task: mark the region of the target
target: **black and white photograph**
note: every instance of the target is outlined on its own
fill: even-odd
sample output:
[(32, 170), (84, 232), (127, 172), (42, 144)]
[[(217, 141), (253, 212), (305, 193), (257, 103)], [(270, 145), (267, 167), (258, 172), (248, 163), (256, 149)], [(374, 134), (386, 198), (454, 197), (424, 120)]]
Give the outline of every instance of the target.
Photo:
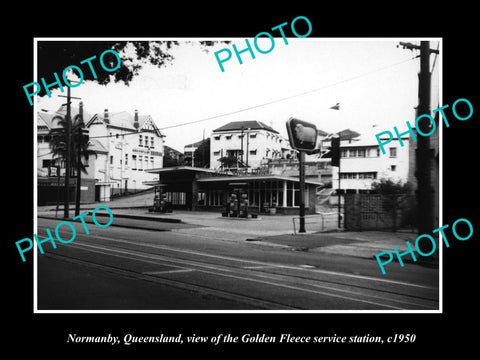
[[(464, 47), (470, 35), (452, 36), (446, 27), (424, 31), (406, 28), (329, 29), (319, 14), (309, 11), (235, 18), (206, 17), (194, 22), (152, 22), (138, 27), (150, 16), (134, 11), (115, 26), (114, 12), (97, 18), (96, 29), (85, 19), (64, 31), (38, 30), (18, 39), (16, 46), (23, 48), (12, 89), (28, 139), (21, 143), (11, 131), (12, 149), (22, 148), (6, 171), (19, 191), (11, 191), (15, 205), (8, 237), (8, 258), (14, 265), (15, 301), (23, 320), (35, 330), (53, 328), (40, 336), (67, 351), (97, 349), (187, 349), (224, 350), (235, 347), (266, 346), (327, 349), (418, 349), (447, 339), (445, 329), (459, 326), (473, 302), (476, 230), (473, 141), (478, 101), (469, 84), (475, 79), (468, 66), (474, 62)], [(125, 27), (127, 17), (139, 17)], [(23, 329), (12, 327), (17, 338)]]
[[(37, 310), (135, 310), (346, 311), (359, 310), (390, 311), (439, 311), (441, 307), (438, 252), (436, 242), (416, 241), (422, 218), (435, 230), (439, 220), (439, 139), (434, 118), (415, 120), (419, 105), (432, 110), (439, 108), (440, 39), (341, 39), (275, 38), (267, 35), (252, 42), (245, 39), (102, 41), (57, 39), (36, 41), (40, 77), (59, 60), (58, 54), (68, 54), (67, 61), (86, 65), (71, 67), (62, 73), (64, 83), (42, 85), (46, 94), (36, 99), (37, 147), (37, 222), (39, 243), (37, 255)], [(428, 163), (419, 168), (422, 144), (427, 141)], [(86, 57), (94, 70), (89, 75), (98, 79), (87, 80)], [(418, 216), (423, 201), (429, 201), (425, 217)], [(421, 93), (422, 81), (430, 81), (429, 94)], [(224, 53), (235, 55), (219, 69)], [(423, 62), (427, 62), (429, 77), (424, 80)], [(430, 192), (429, 199), (414, 194)], [(430, 168), (428, 174), (417, 169)]]

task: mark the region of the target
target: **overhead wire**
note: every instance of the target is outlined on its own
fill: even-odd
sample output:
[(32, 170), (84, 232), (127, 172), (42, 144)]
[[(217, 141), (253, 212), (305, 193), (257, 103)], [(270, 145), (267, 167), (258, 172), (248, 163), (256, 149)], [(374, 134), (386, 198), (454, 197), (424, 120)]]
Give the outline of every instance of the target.
[[(394, 67), (411, 61), (419, 57), (419, 54), (417, 56), (391, 64), (345, 79), (313, 89), (296, 94), (263, 103), (221, 114), (173, 125), (158, 128), (158, 130), (164, 130), (184, 126), (207, 121), (251, 110), (257, 108), (277, 103), (288, 100), (322, 90), (348, 82)], [(117, 134), (111, 134), (113, 135), (95, 136), (89, 138), (91, 139), (108, 138), (117, 136)], [(123, 134), (120, 136), (126, 136), (136, 134), (136, 131), (131, 133)]]

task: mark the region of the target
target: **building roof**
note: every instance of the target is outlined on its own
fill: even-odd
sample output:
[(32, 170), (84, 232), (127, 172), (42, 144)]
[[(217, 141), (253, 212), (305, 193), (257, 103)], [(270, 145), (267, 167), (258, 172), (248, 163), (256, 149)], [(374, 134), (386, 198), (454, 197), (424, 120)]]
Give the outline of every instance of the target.
[(202, 168), (193, 167), (189, 166), (174, 166), (176, 167), (161, 168), (157, 168), (145, 170), (145, 172), (152, 173), (173, 172), (200, 172), (213, 173), (217, 173), (217, 171), (212, 169)]
[[(121, 111), (119, 112), (108, 112), (108, 120), (106, 121), (105, 113), (96, 113), (90, 120), (87, 124), (87, 128), (91, 125), (96, 121), (100, 121), (105, 123), (109, 127), (114, 127), (121, 128), (125, 130), (133, 132), (137, 130), (134, 125), (135, 119), (134, 115), (126, 111)], [(147, 123), (151, 125), (158, 134), (160, 136), (164, 136), (158, 128), (150, 115), (142, 115), (138, 114), (138, 122), (139, 126), (138, 129), (141, 130)]]
[(52, 112), (41, 111), (37, 112), (37, 129), (40, 130), (49, 130), (51, 127), (51, 123), (53, 116), (54, 118), (53, 112)]
[(101, 153), (108, 154), (108, 150), (103, 146), (101, 142), (95, 139), (93, 139), (89, 141), (88, 148), (93, 151), (97, 154)]
[[(222, 182), (249, 181), (282, 180), (295, 182), (299, 182), (299, 177), (292, 177), (277, 175), (241, 175), (239, 176), (220, 173), (216, 170), (186, 166), (178, 166), (176, 167), (149, 169), (145, 171), (149, 173), (171, 173), (176, 174), (181, 173), (198, 172), (214, 174), (214, 176), (210, 176), (197, 179), (197, 182)], [(323, 187), (324, 183), (306, 178), (304, 183)], [(160, 184), (158, 180), (155, 184)]]
[(341, 140), (348, 140), (359, 137), (361, 135), (357, 132), (349, 129), (344, 129), (344, 130), (337, 132)]
[[(244, 176), (223, 176), (207, 177), (196, 180), (199, 182), (226, 182), (242, 181), (275, 180), (282, 180), (295, 182), (299, 182), (299, 177), (292, 177), (277, 175), (248, 175)], [(309, 179), (305, 179), (305, 183), (320, 186), (324, 185), (324, 183), (317, 181)]]
[(194, 143), (188, 144), (184, 146), (184, 150), (186, 148), (197, 148), (205, 141), (207, 141), (207, 139), (203, 140), (201, 140)]
[(172, 153), (176, 155), (183, 155), (183, 153), (169, 146), (165, 145), (163, 147), (164, 149), (164, 153)]
[(231, 122), (216, 129), (212, 132), (231, 131), (241, 131), (242, 129), (247, 130), (247, 129), (256, 130), (266, 130), (278, 134), (279, 132), (275, 130), (271, 127), (267, 125), (260, 121), (254, 120), (247, 120), (245, 121), (237, 121)]
[[(37, 130), (48, 130), (52, 129), (52, 126), (56, 128), (56, 124), (52, 122), (53, 118), (57, 116), (65, 117), (66, 113), (66, 105), (62, 105), (58, 110), (54, 111), (45, 110), (43, 109), (37, 112)], [(72, 106), (70, 110), (72, 118), (79, 114), (79, 108)], [(84, 122), (86, 123), (90, 120), (90, 115), (84, 111), (83, 116)]]
[(327, 136), (329, 133), (319, 129), (317, 129), (317, 131), (318, 135), (323, 136)]

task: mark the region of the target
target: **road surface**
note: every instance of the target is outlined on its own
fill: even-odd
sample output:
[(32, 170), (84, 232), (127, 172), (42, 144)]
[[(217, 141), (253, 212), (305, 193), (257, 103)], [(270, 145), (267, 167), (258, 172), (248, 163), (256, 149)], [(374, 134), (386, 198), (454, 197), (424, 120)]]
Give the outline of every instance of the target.
[[(57, 248), (52, 248), (50, 243), (43, 243), (45, 254), (38, 253), (38, 310), (274, 310), (439, 310), (438, 270), (411, 264), (403, 268), (393, 266), (387, 276), (382, 276), (374, 260), (289, 250), (256, 242), (234, 241), (195, 233), (195, 227), (187, 224), (165, 224), (165, 231), (154, 231), (112, 226), (104, 229), (89, 225), (90, 234), (86, 234), (81, 222), (74, 222), (78, 236), (69, 244), (57, 243)], [(45, 228), (55, 229), (58, 220), (38, 219), (38, 239), (46, 238)], [(60, 235), (67, 240), (72, 236), (67, 227), (61, 227)]]

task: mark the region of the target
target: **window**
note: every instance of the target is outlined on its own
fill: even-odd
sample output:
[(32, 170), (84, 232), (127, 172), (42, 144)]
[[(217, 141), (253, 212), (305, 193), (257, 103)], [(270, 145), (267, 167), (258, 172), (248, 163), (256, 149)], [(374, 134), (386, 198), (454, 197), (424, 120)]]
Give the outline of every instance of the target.
[(363, 173), (363, 177), (366, 179), (376, 179), (377, 177), (377, 173), (375, 172), (365, 172), (367, 173)]
[(186, 192), (166, 192), (166, 201), (173, 203), (171, 204), (174, 205), (185, 205), (186, 203)]
[(222, 135), (216, 135), (212, 138), (214, 138), (214, 140), (220, 140), (221, 136)]
[(357, 150), (355, 149), (350, 149), (349, 152), (349, 157), (356, 157), (357, 155)]
[(219, 156), (220, 155), (220, 151), (214, 151), (213, 154), (215, 156)]
[(226, 140), (230, 140), (232, 137), (232, 135), (230, 134), (228, 135), (226, 135)]
[(254, 150), (249, 150), (249, 154), (252, 155), (256, 155), (257, 151), (256, 149)]
[(368, 151), (367, 156), (370, 157), (378, 157), (380, 154), (379, 155), (380, 149), (378, 148), (370, 148)]
[(145, 155), (144, 158), (144, 168), (147, 169), (148, 169), (148, 156)]
[(138, 170), (143, 170), (143, 157), (144, 156), (140, 155), (138, 157)]
[[(250, 133), (250, 138), (256, 138), (257, 134), (258, 133), (252, 133), (251, 135)], [(267, 137), (268, 139), (268, 135), (267, 133)]]
[(154, 137), (151, 137), (150, 142), (150, 147), (153, 148), (154, 148)]
[(197, 198), (198, 204), (199, 205), (205, 205), (206, 195), (206, 193), (204, 192), (199, 191), (198, 194)]
[(47, 168), (51, 166), (53, 166), (53, 160), (47, 159), (46, 161), (45, 158), (42, 162), (42, 168)]
[(221, 190), (212, 190), (208, 192), (208, 205), (213, 206), (223, 205), (223, 191)]
[(137, 157), (136, 155), (132, 155), (132, 169), (135, 170), (136, 170), (137, 166)]
[(110, 155), (110, 165), (113, 165), (113, 155)]
[(364, 149), (358, 149), (358, 157), (365, 157), (366, 155), (366, 150)]
[(341, 150), (340, 155), (340, 156), (344, 158), (347, 157), (347, 150)]
[(128, 154), (125, 154), (125, 165), (128, 165)]
[(139, 146), (142, 146), (143, 148), (143, 139), (142, 135), (139, 135)]
[(396, 171), (396, 165), (391, 165), (391, 171)]
[[(295, 207), (300, 205), (300, 196), (299, 183), (289, 183), (291, 184), (287, 184), (287, 201), (286, 205), (290, 207)], [(305, 206), (308, 206), (308, 191), (309, 190), (305, 189)]]
[(151, 156), (150, 159), (150, 167), (153, 168), (154, 168), (154, 157)]
[(390, 153), (390, 157), (397, 157), (397, 148), (393, 147), (392, 147), (390, 148), (389, 149)]

